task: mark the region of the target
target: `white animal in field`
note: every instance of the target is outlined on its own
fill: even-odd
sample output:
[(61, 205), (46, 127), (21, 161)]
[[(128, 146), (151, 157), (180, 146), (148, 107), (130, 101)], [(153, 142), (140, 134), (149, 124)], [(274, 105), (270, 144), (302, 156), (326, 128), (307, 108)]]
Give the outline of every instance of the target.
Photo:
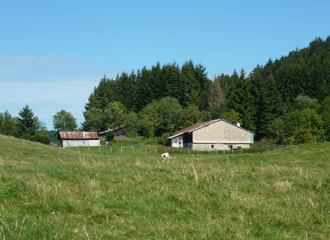
[(170, 157), (169, 153), (167, 152), (164, 153), (163, 152), (161, 156), (163, 160), (162, 162), (164, 162), (169, 161)]

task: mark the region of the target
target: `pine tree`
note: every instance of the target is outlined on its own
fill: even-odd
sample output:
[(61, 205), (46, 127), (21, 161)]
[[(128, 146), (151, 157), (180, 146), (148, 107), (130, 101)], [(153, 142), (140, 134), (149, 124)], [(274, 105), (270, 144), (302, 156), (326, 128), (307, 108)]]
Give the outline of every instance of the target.
[(211, 81), (208, 79), (206, 69), (203, 65), (200, 64), (195, 67), (195, 78), (199, 84), (199, 95), (200, 97), (199, 102), (199, 106), (201, 110), (207, 110), (208, 106), (208, 102), (207, 102), (209, 97), (211, 84)]
[(151, 70), (152, 82), (152, 83), (154, 87), (154, 96), (156, 100), (158, 100), (166, 96), (166, 92), (163, 90), (167, 88), (166, 87), (167, 82), (163, 80), (165, 79), (162, 73), (162, 67), (161, 67), (159, 62), (157, 62), (156, 66), (152, 66)]
[(277, 88), (277, 85), (275, 80), (272, 74), (270, 74), (265, 85), (265, 87), (264, 91), (262, 95), (261, 104), (261, 113), (259, 117), (259, 126), (260, 130), (259, 133), (259, 137), (264, 137), (269, 135), (269, 126), (272, 122), (275, 119), (282, 115), (284, 111), (281, 94), (280, 93)]
[(137, 76), (136, 84), (137, 90), (137, 99), (138, 111), (140, 111), (140, 110), (154, 99), (154, 95), (152, 83), (152, 79), (151, 72), (145, 67), (140, 71), (138, 71)]
[(245, 78), (245, 73), (242, 69), (240, 77), (232, 94), (229, 103), (229, 107), (239, 113), (239, 117), (242, 121), (242, 126), (252, 131), (256, 131), (256, 115), (257, 111), (256, 102), (256, 98), (253, 94), (254, 90), (254, 86), (252, 85), (251, 81)]
[(258, 65), (253, 71), (250, 76), (249, 78), (253, 87), (252, 89), (252, 93), (255, 98), (256, 108), (256, 114), (255, 118), (256, 126), (255, 134), (257, 139), (259, 138), (259, 134), (260, 130), (262, 110), (263, 103), (265, 100), (265, 82), (263, 81), (262, 74), (262, 68)]
[(35, 135), (39, 129), (39, 121), (38, 119), (34, 114), (31, 108), (27, 105), (19, 112), (19, 118), (18, 116), (16, 124), (18, 132), (17, 133), (19, 137), (23, 135), (23, 134), (30, 135)]
[(189, 104), (193, 104), (199, 107), (199, 98), (200, 98), (198, 89), (199, 85), (197, 81), (195, 79), (195, 74), (194, 65), (192, 61), (190, 61), (184, 63), (181, 68), (181, 73), (182, 77), (181, 82), (182, 82), (181, 86), (181, 95), (179, 99), (181, 105), (185, 107), (189, 105)]
[(119, 77), (117, 78), (116, 83), (116, 94), (118, 98), (118, 101), (122, 103), (126, 108), (130, 110), (134, 110), (136, 106), (136, 96), (135, 79), (136, 77), (133, 71), (130, 75), (124, 73)]
[(175, 63), (171, 64), (169, 64), (164, 66), (162, 70), (163, 78), (166, 79), (166, 96), (168, 97), (172, 97), (182, 101), (183, 102), (181, 89), (182, 83), (182, 78), (180, 70), (177, 64)]

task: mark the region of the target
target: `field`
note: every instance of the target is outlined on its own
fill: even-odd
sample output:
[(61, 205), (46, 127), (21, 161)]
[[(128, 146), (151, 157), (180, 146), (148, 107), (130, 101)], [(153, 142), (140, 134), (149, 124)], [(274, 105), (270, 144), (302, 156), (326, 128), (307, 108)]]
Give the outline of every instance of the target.
[(171, 158), (169, 163), (162, 163), (160, 157), (163, 147), (137, 145), (121, 147), (117, 145), (111, 147), (93, 148), (60, 149), (0, 135), (0, 239), (24, 239), (330, 239), (330, 143), (309, 144), (276, 149), (253, 149), (247, 152), (225, 153), (221, 152), (217, 153), (174, 152), (170, 149)]

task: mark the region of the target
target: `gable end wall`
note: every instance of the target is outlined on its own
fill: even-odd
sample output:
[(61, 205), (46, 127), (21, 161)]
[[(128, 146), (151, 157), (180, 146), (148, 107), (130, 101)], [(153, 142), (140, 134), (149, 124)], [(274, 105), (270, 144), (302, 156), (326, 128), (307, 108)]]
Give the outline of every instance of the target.
[(215, 123), (197, 130), (193, 132), (193, 143), (217, 143), (234, 144), (241, 143), (248, 144), (253, 143), (253, 134), (247, 131), (232, 125), (224, 121), (219, 121)]

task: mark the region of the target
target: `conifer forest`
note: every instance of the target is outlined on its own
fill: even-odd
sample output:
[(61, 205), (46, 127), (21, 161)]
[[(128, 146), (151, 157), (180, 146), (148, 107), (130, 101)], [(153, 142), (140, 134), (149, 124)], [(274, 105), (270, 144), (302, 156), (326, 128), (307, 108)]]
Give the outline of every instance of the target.
[(189, 61), (180, 66), (175, 62), (162, 65), (158, 62), (150, 68), (144, 67), (139, 70), (129, 73), (123, 72), (113, 79), (103, 77), (98, 86), (94, 89), (85, 106), (83, 130), (90, 131), (102, 131), (109, 128), (124, 127), (129, 136), (143, 136), (147, 137), (160, 136), (166, 137), (174, 132), (197, 122), (206, 121), (213, 119), (222, 118), (234, 123), (240, 122), (241, 126), (254, 132), (257, 140), (265, 138), (275, 140), (280, 144), (302, 143), (306, 142), (325, 141), (330, 139), (330, 36), (326, 39), (316, 38), (308, 47), (290, 52), (288, 55), (275, 60), (270, 60), (263, 65), (258, 65), (249, 74), (243, 69), (234, 72), (230, 75), (220, 74), (212, 79), (208, 78), (206, 66)]

